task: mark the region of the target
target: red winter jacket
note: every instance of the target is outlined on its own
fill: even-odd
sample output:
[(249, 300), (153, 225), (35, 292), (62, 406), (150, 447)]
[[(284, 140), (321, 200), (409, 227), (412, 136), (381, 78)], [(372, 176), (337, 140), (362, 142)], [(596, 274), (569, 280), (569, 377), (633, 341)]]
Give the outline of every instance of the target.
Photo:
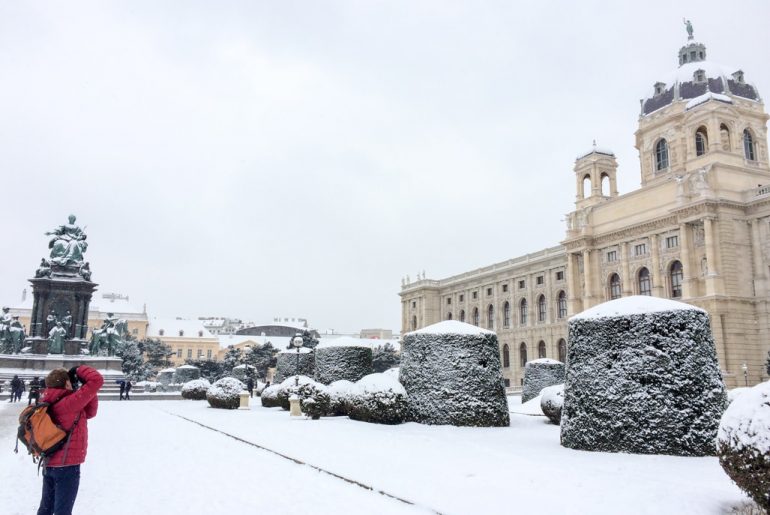
[[(71, 430), (79, 413), (80, 417), (67, 445), (52, 455), (45, 465), (49, 467), (61, 467), (82, 464), (85, 460), (87, 451), (88, 439), (87, 419), (93, 418), (97, 414), (98, 404), (97, 394), (104, 382), (104, 378), (98, 371), (82, 364), (77, 369), (76, 373), (83, 384), (77, 391), (55, 388), (45, 388), (41, 402), (55, 403), (51, 411), (54, 420), (65, 430)], [(63, 460), (66, 450), (66, 461)]]

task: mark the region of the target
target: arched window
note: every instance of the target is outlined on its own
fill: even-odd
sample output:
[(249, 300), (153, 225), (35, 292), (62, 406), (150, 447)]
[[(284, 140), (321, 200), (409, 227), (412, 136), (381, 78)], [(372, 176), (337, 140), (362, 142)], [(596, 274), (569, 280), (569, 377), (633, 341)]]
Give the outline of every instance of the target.
[(520, 365), (523, 369), (528, 361), (527, 356), (527, 348), (526, 343), (522, 342), (520, 345), (520, 351), (519, 349), (520, 357)]
[(752, 161), (756, 160), (755, 147), (752, 134), (748, 129), (745, 129), (743, 134), (744, 150), (745, 158)]
[(465, 312), (466, 311), (462, 310), (460, 312), (460, 317), (459, 321), (461, 322), (465, 322), (466, 317), (465, 316)]
[(722, 150), (729, 152), (731, 149), (730, 132), (726, 124), (720, 124), (720, 135)]
[(413, 316), (411, 326), (412, 330), (416, 330), (417, 328), (417, 317), (415, 316)]
[(586, 198), (590, 196), (592, 191), (591, 179), (589, 175), (585, 175), (583, 179), (583, 193), (582, 198)]
[(655, 146), (656, 170), (659, 171), (666, 169), (669, 165), (668, 146), (665, 139), (660, 139)]
[(708, 142), (707, 131), (705, 127), (702, 126), (697, 129), (695, 137), (696, 149), (696, 155), (699, 156), (703, 155), (707, 152), (708, 148)]
[(674, 261), (671, 265), (669, 270), (671, 289), (671, 298), (682, 298), (683, 267), (680, 261)]
[(541, 340), (538, 344), (538, 358), (541, 359), (546, 358), (546, 346), (545, 342)]
[(519, 308), (520, 314), (519, 312), (520, 318), (520, 325), (526, 325), (527, 323), (527, 310), (528, 312), (527, 300), (523, 298), (524, 299), (521, 299)]
[(614, 273), (610, 276), (610, 280), (609, 282), (610, 286), (609, 291), (609, 296), (610, 300), (617, 299), (621, 297), (621, 284), (619, 274)]
[(566, 342), (563, 338), (558, 341), (558, 360), (562, 362), (566, 362), (567, 348)]
[(503, 309), (503, 327), (505, 328), (509, 328), (510, 326), (511, 310), (510, 304), (507, 300), (504, 304)]
[(540, 295), (538, 299), (538, 322), (542, 322), (546, 320), (546, 300), (544, 295)]
[(479, 312), (478, 308), (474, 308), (473, 310), (472, 317), (472, 324), (478, 326), (479, 326)]
[(605, 196), (610, 196), (610, 179), (608, 175), (604, 173), (601, 176), (601, 187), (602, 195)]
[(487, 311), (487, 328), (491, 330), (494, 329), (494, 309), (493, 305), (489, 304)]
[(506, 343), (503, 347), (503, 360), (502, 358), (504, 368), (509, 368), (510, 366), (510, 362), (509, 347)]
[(558, 318), (562, 319), (567, 316), (567, 300), (565, 291), (560, 291), (558, 295), (557, 302), (557, 306)]
[(452, 313), (450, 312), (448, 312), (447, 316), (447, 320), (452, 320), (453, 318)]
[(638, 273), (638, 289), (640, 295), (651, 295), (651, 286), (650, 275), (649, 270), (644, 266)]

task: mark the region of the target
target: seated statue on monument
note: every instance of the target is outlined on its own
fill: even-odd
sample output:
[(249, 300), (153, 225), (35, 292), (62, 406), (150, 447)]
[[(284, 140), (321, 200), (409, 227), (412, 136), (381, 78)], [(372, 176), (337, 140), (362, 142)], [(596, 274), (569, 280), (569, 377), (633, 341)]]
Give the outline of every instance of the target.
[(69, 224), (61, 225), (52, 232), (46, 232), (46, 235), (54, 237), (49, 241), (50, 255), (50, 262), (62, 266), (74, 265), (79, 267), (83, 262), (83, 255), (87, 248), (86, 235), (80, 227), (75, 224), (76, 219), (75, 215), (68, 215)]
[(15, 354), (19, 354), (23, 347), (26, 336), (24, 327), (19, 320), (19, 315), (14, 316), (9, 328), (11, 353)]
[(107, 317), (100, 328), (93, 331), (89, 349), (92, 356), (114, 356), (118, 346), (122, 341), (123, 337), (129, 333), (126, 320), (114, 318), (114, 313), (108, 313)]
[(66, 337), (66, 330), (62, 326), (61, 322), (57, 322), (55, 327), (50, 330), (48, 337), (48, 354), (62, 354), (64, 351), (64, 340)]

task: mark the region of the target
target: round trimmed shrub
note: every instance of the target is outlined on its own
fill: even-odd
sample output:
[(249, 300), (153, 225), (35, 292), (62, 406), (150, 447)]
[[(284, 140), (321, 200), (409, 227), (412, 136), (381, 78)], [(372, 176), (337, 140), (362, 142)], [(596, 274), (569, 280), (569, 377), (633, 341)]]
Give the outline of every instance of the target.
[(564, 399), (564, 384), (559, 384), (546, 387), (541, 392), (541, 408), (546, 417), (555, 425), (559, 425), (560, 423)]
[(342, 337), (333, 339), (323, 340), (315, 347), (315, 380), (326, 385), (339, 380), (346, 380), (354, 382), (373, 372), (372, 363), (372, 348), (368, 340), (348, 337)]
[(400, 368), (398, 367), (394, 367), (384, 371), (383, 374), (384, 374), (400, 382)]
[(316, 420), (328, 414), (330, 405), (330, 396), (327, 389), (323, 384), (314, 381), (300, 385), (297, 394), (300, 399), (300, 405), (301, 411), (314, 420)]
[(735, 398), (723, 415), (719, 427), (717, 449), (721, 466), (735, 483), (766, 511), (770, 514), (770, 381), (748, 389)]
[(344, 380), (340, 380), (332, 383), (327, 387), (328, 392), (330, 396), (330, 405), (328, 413), (333, 416), (343, 416), (348, 415), (349, 405), (355, 389), (355, 384), (350, 381)]
[(281, 384), (275, 384), (270, 386), (263, 389), (260, 396), (261, 402), (262, 407), (281, 407), (280, 403), (278, 399), (278, 394), (281, 389)]
[(399, 424), (405, 421), (408, 414), (407, 392), (401, 384), (389, 377), (381, 373), (375, 373), (366, 376), (357, 382), (351, 394), (348, 407), (348, 414), (351, 419), (366, 422), (384, 424)]
[(752, 388), (746, 387), (737, 387), (732, 389), (727, 392), (727, 397), (728, 403), (732, 403), (736, 398), (745, 392)]
[[(287, 350), (280, 351), (276, 356), (276, 365), (275, 382), (282, 382), (286, 377), (297, 375), (297, 353), (296, 349)], [(311, 349), (301, 346), (299, 358), (299, 374), (302, 375), (312, 377), (314, 373), (314, 355)]]
[(250, 375), (254, 378), (256, 377), (256, 367), (249, 365), (244, 364), (236, 366), (232, 370), (232, 376), (245, 384), (247, 383)]
[(603, 303), (569, 319), (568, 365), (565, 380), (565, 395), (561, 424), (561, 442), (565, 447), (596, 451), (693, 456), (713, 455), (720, 418), (725, 408), (726, 396), (707, 313), (699, 308), (679, 302), (647, 296), (631, 296)]
[(399, 379), (409, 397), (409, 420), (429, 424), (449, 424), (457, 426), (508, 426), (510, 422), (496, 334), (462, 322), (452, 320), (441, 322), (405, 335), (402, 346)]
[(200, 369), (192, 365), (183, 365), (176, 368), (173, 378), (173, 383), (180, 384), (184, 384), (190, 381), (195, 380), (200, 378)]
[(207, 397), (207, 392), (211, 385), (207, 379), (195, 379), (184, 384), (181, 390), (181, 395), (183, 399), (196, 400), (205, 400)]
[(297, 382), (296, 376), (287, 377), (280, 385), (277, 396), (278, 401), (281, 408), (288, 411), (290, 408), (289, 397), (294, 394), (299, 395), (299, 387), (305, 384), (314, 382), (311, 377), (300, 375)]
[(168, 368), (158, 372), (157, 377), (157, 382), (161, 384), (161, 385), (165, 387), (173, 383), (174, 383), (174, 378), (176, 370), (175, 368)]
[(245, 390), (245, 385), (236, 379), (231, 377), (225, 377), (217, 381), (209, 387), (206, 394), (206, 398), (212, 408), (232, 409), (237, 409), (240, 405), (240, 393)]
[(525, 366), (524, 377), (524, 382), (522, 392), (522, 404), (538, 396), (543, 389), (550, 386), (564, 383), (565, 377), (565, 367), (562, 362), (547, 358), (543, 358), (527, 362)]

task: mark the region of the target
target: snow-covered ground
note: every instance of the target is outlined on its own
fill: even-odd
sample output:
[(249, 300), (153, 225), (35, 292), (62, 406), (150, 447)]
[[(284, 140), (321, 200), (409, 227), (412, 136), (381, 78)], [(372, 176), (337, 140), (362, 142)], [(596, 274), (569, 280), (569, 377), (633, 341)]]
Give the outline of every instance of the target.
[[(90, 444), (76, 507), (78, 514), (186, 513), (191, 514), (240, 512), (337, 514), (438, 512), (450, 514), (506, 513), (557, 514), (709, 514), (726, 513), (747, 499), (722, 471), (716, 458), (690, 458), (582, 452), (560, 447), (558, 428), (537, 415), (512, 414), (509, 428), (462, 428), (416, 425), (384, 426), (336, 418), (310, 419), (292, 417), (278, 408), (265, 409), (255, 397), (250, 411), (211, 410), (205, 401), (162, 401), (101, 403), (99, 415), (89, 422)], [(2, 403), (0, 413), (0, 458), (0, 513), (25, 514), (35, 512), (40, 494), (40, 479), (28, 456), (12, 454), (14, 422), (21, 405)], [(514, 411), (537, 411), (517, 408), (517, 398), (511, 398)], [(342, 478), (374, 488), (370, 490)]]

